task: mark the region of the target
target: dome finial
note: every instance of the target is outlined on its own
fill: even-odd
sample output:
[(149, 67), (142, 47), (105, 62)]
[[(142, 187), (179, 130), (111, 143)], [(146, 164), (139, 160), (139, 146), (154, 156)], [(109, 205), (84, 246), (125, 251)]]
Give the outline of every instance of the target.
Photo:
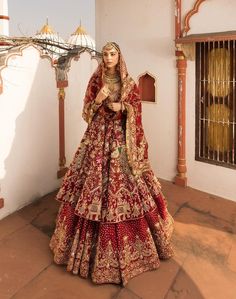
[(83, 47), (86, 47), (95, 50), (95, 41), (87, 34), (86, 30), (82, 27), (81, 23), (81, 17), (80, 20), (80, 24), (79, 26), (74, 33), (73, 32), (68, 40), (68, 43), (72, 45)]
[(46, 23), (42, 28), (39, 33), (44, 34), (55, 34), (55, 33), (54, 29), (50, 26), (49, 27), (48, 20), (48, 15), (46, 18)]

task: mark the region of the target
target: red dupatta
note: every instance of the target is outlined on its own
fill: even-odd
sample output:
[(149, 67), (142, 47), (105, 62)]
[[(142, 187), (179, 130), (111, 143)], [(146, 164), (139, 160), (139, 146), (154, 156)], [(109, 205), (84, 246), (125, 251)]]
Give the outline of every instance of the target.
[[(138, 176), (142, 174), (145, 170), (149, 169), (148, 154), (148, 145), (144, 133), (142, 123), (142, 114), (141, 101), (138, 88), (133, 79), (128, 74), (125, 62), (121, 53), (119, 53), (119, 61), (118, 65), (121, 79), (121, 97), (120, 102), (122, 102), (127, 115), (126, 120), (126, 147), (129, 164), (132, 170), (133, 175)], [(89, 125), (92, 121), (94, 116), (102, 104), (98, 105), (95, 102), (96, 96), (103, 85), (104, 80), (103, 79), (106, 69), (103, 61), (102, 61), (90, 79), (87, 88), (85, 96), (82, 116)]]

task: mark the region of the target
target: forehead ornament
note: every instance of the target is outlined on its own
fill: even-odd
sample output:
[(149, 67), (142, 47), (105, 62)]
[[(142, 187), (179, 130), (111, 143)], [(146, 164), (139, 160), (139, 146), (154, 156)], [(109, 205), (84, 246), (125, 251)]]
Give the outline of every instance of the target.
[(117, 50), (119, 54), (120, 52), (120, 50), (117, 44), (113, 42), (107, 42), (102, 49), (102, 53), (103, 52), (106, 50), (111, 50), (113, 48)]

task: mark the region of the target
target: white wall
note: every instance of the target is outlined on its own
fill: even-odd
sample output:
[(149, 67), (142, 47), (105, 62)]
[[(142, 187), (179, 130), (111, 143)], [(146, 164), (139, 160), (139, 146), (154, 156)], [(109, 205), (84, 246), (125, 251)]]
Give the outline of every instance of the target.
[[(119, 43), (126, 59), (130, 73), (135, 80), (139, 74), (149, 70), (157, 79), (157, 104), (143, 103), (143, 121), (149, 145), (150, 160), (157, 175), (162, 178), (172, 180), (176, 173), (177, 155), (177, 80), (175, 63), (174, 40), (174, 1), (150, 0), (143, 1), (107, 0), (96, 1), (96, 34), (98, 49), (108, 40), (113, 40)], [(186, 149), (188, 185), (201, 190), (231, 199), (236, 201), (236, 170), (229, 169), (200, 162), (194, 161), (195, 119), (195, 75), (194, 62), (188, 62), (187, 93), (187, 115), (186, 119), (187, 127), (186, 137), (187, 145)], [(191, 29), (189, 33), (197, 33), (217, 31), (236, 30), (236, 20), (235, 16), (236, 6), (236, 1), (209, 0), (202, 3), (198, 14), (193, 16), (190, 22)], [(183, 9), (182, 18), (191, 9), (196, 1), (182, 0)]]
[(86, 89), (89, 79), (97, 66), (97, 61), (95, 58), (91, 58), (91, 55), (87, 52), (81, 54), (79, 60), (72, 59), (71, 66), (68, 74), (68, 78), (69, 86), (65, 90), (66, 94), (65, 101), (65, 142), (67, 166), (71, 162), (76, 151), (79, 145), (85, 131), (87, 127), (87, 123), (83, 120), (82, 116), (83, 102)]
[(9, 214), (33, 200), (57, 188), (59, 183), (57, 179), (58, 161), (58, 105), (55, 72), (49, 60), (40, 58), (39, 51), (30, 45), (24, 49), (21, 56), (13, 55), (9, 56), (6, 67), (1, 72), (3, 84), (3, 92), (0, 96), (0, 185), (1, 187), (0, 196), (5, 199), (5, 204), (4, 208), (0, 209), (0, 219)]
[(177, 151), (177, 129), (176, 124), (177, 116), (176, 79), (176, 75), (174, 50), (174, 17), (174, 1), (138, 1), (132, 0), (128, 1), (122, 0), (101, 0), (96, 2), (96, 42), (98, 50), (107, 41), (116, 41), (120, 46), (126, 61), (130, 75), (136, 80), (139, 75), (148, 71), (157, 78), (157, 103), (143, 103), (143, 120), (145, 132), (149, 143), (149, 151), (150, 159), (156, 174), (160, 177), (170, 180), (172, 180), (175, 175)]
[[(199, 12), (193, 16), (190, 20), (190, 29), (188, 34), (218, 32), (236, 30), (236, 20), (235, 16), (236, 0), (205, 0), (199, 7)], [(192, 8), (195, 1), (191, 0), (183, 0), (183, 18), (188, 10)]]

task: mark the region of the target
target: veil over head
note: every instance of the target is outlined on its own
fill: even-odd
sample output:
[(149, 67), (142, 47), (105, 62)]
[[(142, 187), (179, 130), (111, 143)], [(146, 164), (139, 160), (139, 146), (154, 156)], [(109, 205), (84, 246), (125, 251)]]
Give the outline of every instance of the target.
[[(138, 88), (133, 79), (129, 76), (125, 62), (119, 46), (114, 42), (108, 42), (103, 48), (103, 50), (110, 47), (116, 49), (119, 54), (119, 58), (117, 67), (121, 80), (121, 94), (120, 101), (125, 108), (126, 114), (126, 144), (128, 160), (133, 173), (136, 175), (140, 175), (143, 171), (149, 167), (147, 152), (147, 144), (143, 130), (141, 116), (141, 103)], [(83, 117), (89, 124), (100, 107), (94, 103), (97, 94), (104, 84), (104, 76), (107, 69), (103, 59), (92, 76), (89, 82), (85, 96), (84, 102)]]
[[(112, 48), (113, 48), (118, 51), (119, 55), (119, 59), (117, 67), (117, 69), (119, 73), (121, 80), (122, 83), (127, 78), (128, 74), (127, 68), (122, 54), (120, 48), (118, 44), (114, 42), (108, 42), (103, 46), (102, 50), (102, 54), (106, 49), (109, 50)], [(106, 69), (106, 68), (103, 58), (101, 64), (103, 76)]]

